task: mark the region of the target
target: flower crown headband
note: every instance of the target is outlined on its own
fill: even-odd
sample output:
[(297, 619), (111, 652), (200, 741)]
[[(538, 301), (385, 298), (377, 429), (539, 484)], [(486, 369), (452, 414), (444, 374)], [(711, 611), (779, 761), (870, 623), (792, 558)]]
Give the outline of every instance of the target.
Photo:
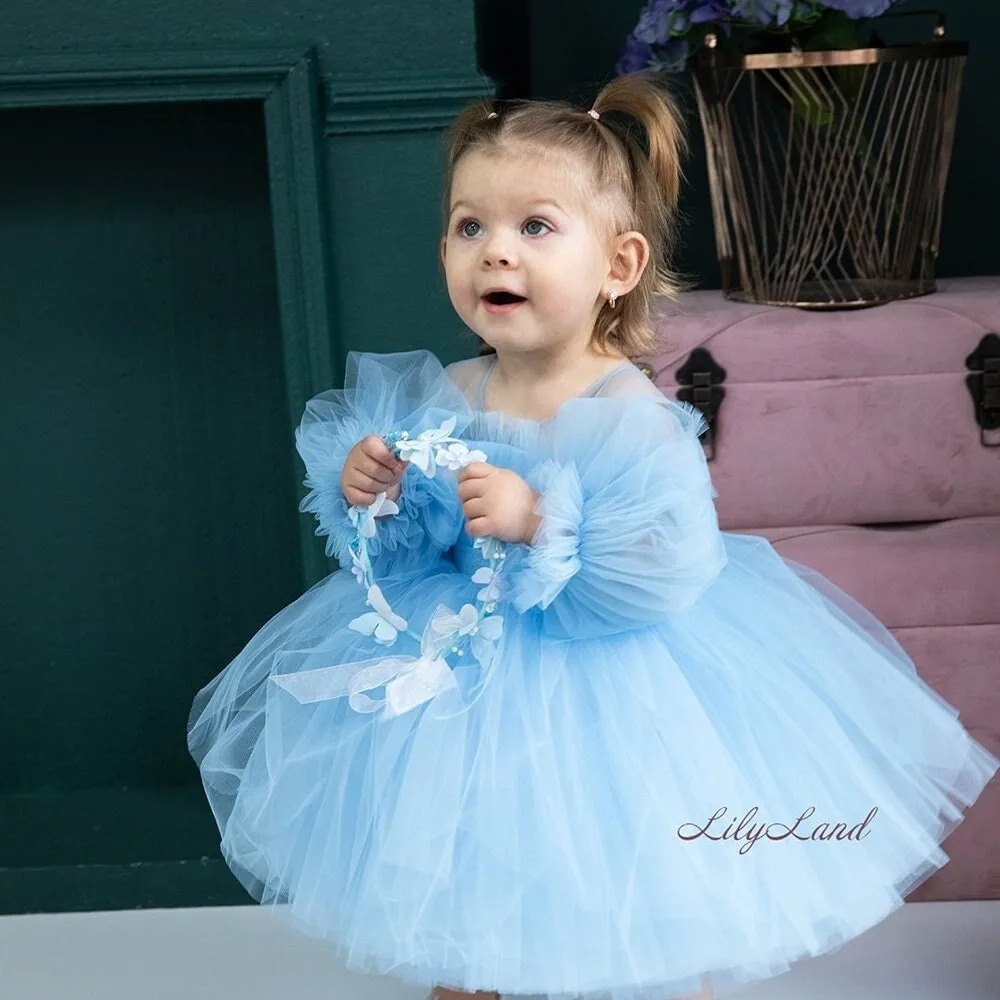
[[(480, 551), (485, 564), (471, 576), (471, 582), (481, 587), (474, 603), (465, 603), (458, 612), (439, 604), (420, 635), (391, 608), (376, 580), (367, 542), (376, 535), (376, 518), (399, 513), (399, 506), (381, 492), (369, 506), (351, 505), (347, 511), (356, 533), (349, 546), (354, 577), (367, 591), (366, 604), (373, 609), (349, 622), (348, 629), (373, 638), (378, 645), (392, 647), (401, 634), (417, 643), (420, 656), (402, 655), (275, 675), (271, 678), (303, 703), (347, 697), (351, 708), (362, 714), (382, 710), (383, 720), (400, 715), (458, 686), (448, 658), (459, 659), (469, 650), (484, 672), (481, 684), (485, 688), (495, 653), (495, 644), (503, 632), (503, 617), (495, 613), (500, 596), (499, 583), (507, 553), (505, 543), (489, 537), (475, 539), (474, 548)], [(439, 467), (456, 471), (472, 463), (486, 461), (486, 455), (452, 436), (458, 417), (452, 416), (436, 429), (426, 430), (412, 439), (406, 431), (389, 433), (383, 440), (394, 455), (416, 467), (423, 475), (433, 479)], [(384, 686), (385, 696), (377, 700), (365, 693)]]

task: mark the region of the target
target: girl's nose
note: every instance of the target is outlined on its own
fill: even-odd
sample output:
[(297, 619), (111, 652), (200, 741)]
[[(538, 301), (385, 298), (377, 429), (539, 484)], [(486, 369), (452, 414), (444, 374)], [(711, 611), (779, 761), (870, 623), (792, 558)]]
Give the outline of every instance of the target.
[(510, 267), (514, 259), (512, 255), (508, 253), (487, 253), (483, 255), (483, 264), (487, 267)]
[(493, 239), (483, 248), (482, 263), (487, 268), (494, 267), (509, 268), (514, 264), (515, 256), (511, 248), (505, 245), (510, 240)]

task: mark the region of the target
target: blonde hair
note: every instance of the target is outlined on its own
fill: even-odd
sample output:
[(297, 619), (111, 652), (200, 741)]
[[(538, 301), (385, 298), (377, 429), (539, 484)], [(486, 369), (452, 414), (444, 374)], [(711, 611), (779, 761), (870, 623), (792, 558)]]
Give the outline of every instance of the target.
[[(681, 159), (687, 148), (680, 111), (665, 86), (664, 74), (642, 71), (614, 78), (598, 94), (593, 106), (600, 119), (563, 101), (522, 100), (496, 109), (490, 101), (479, 101), (463, 109), (446, 132), (446, 165), (442, 232), (447, 233), (452, 182), (458, 161), (471, 152), (491, 153), (509, 149), (530, 154), (567, 154), (583, 165), (595, 200), (607, 204), (606, 221), (615, 235), (636, 230), (650, 242), (650, 258), (634, 290), (618, 298), (615, 309), (605, 302), (596, 320), (593, 339), (601, 351), (613, 346), (629, 358), (650, 356), (656, 346), (656, 335), (650, 326), (650, 314), (655, 296), (675, 297), (682, 284), (669, 264), (676, 241), (676, 210), (682, 176)], [(635, 123), (643, 130), (647, 146), (645, 150), (633, 133)], [(481, 353), (493, 350), (481, 342)]]

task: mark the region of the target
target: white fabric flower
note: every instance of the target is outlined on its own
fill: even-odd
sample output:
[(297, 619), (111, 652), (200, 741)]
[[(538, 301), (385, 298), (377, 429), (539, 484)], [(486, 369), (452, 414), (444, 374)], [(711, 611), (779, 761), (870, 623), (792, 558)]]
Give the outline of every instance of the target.
[(435, 454), (439, 446), (448, 441), (457, 423), (457, 416), (452, 416), (438, 428), (422, 432), (415, 438), (404, 438), (397, 441), (396, 448), (400, 458), (411, 463), (417, 467), (428, 477), (433, 477), (436, 473)]
[(475, 538), (474, 548), (480, 550), (484, 559), (491, 560), (500, 556), (505, 551), (505, 543), (498, 539), (488, 536)]
[(480, 622), (477, 630), (471, 636), (471, 651), (480, 664), (485, 668), (489, 666), (496, 651), (495, 643), (501, 637), (503, 629), (503, 617), (498, 615), (484, 617)]
[(399, 632), (407, 630), (407, 621), (393, 612), (378, 586), (369, 587), (367, 603), (375, 610), (352, 620), (347, 627), (364, 635), (374, 636), (375, 641), (383, 645), (395, 644)]
[(486, 462), (486, 454), (479, 450), (470, 450), (464, 442), (456, 441), (438, 448), (436, 454), (436, 463), (450, 470), (455, 471), (475, 462)]
[(485, 604), (496, 603), (499, 599), (498, 574), (492, 569), (488, 567), (482, 567), (475, 572), (471, 578), (473, 583), (487, 585), (477, 593), (477, 599)]
[(447, 634), (452, 640), (471, 634), (478, 624), (478, 612), (473, 604), (465, 604), (457, 614), (449, 610), (439, 609), (441, 613), (435, 612), (436, 630), (443, 634)]
[(351, 572), (360, 585), (366, 585), (367, 581), (366, 576), (366, 562), (358, 552), (351, 548), (350, 552), (352, 561), (352, 567)]
[(491, 616), (480, 619), (479, 613), (473, 604), (465, 604), (458, 613), (442, 605), (437, 608), (429, 621), (425, 631), (422, 644), (425, 652), (429, 651), (435, 654), (449, 646), (453, 647), (463, 639), (469, 636), (472, 653), (483, 666), (487, 666), (495, 651), (493, 643), (502, 635), (503, 617)]
[(465, 604), (459, 614), (444, 605), (439, 605), (428, 620), (421, 641), (422, 650), (425, 655), (435, 656), (448, 647), (454, 647), (459, 640), (476, 626), (478, 619), (476, 608), (470, 604)]
[(366, 507), (356, 505), (349, 507), (348, 514), (352, 523), (362, 536), (368, 538), (374, 537), (376, 532), (376, 518), (385, 515), (393, 515), (399, 513), (399, 508), (397, 504), (388, 498), (386, 493), (379, 493), (372, 504)]

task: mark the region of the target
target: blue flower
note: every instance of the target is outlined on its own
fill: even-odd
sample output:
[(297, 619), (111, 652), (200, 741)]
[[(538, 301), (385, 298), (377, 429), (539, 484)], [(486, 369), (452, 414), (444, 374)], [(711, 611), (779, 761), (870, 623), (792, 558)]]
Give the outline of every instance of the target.
[(731, 6), (731, 16), (747, 21), (765, 24), (773, 24), (783, 25), (788, 22), (795, 4), (793, 0), (736, 0)]
[(821, 0), (823, 6), (846, 13), (851, 19), (859, 19), (879, 17), (899, 0)]
[(688, 16), (684, 10), (685, 0), (650, 0), (642, 11), (637, 25), (632, 35), (641, 42), (651, 45), (664, 45), (672, 35), (686, 31), (689, 25)]
[(651, 61), (651, 68), (672, 73), (681, 72), (686, 66), (690, 50), (689, 43), (685, 39), (675, 38), (670, 40), (663, 46), (658, 48)]
[(625, 49), (616, 66), (616, 74), (622, 75), (643, 70), (648, 66), (652, 58), (652, 49), (650, 45), (637, 39), (634, 35), (629, 35), (626, 41)]
[(802, 41), (815, 32), (823, 8), (838, 11), (855, 20), (878, 17), (902, 0), (646, 0), (634, 30), (627, 38), (624, 50), (616, 66), (616, 72), (621, 75), (646, 69), (677, 73), (686, 69), (691, 52), (688, 36), (699, 46), (706, 26), (712, 26), (728, 35), (735, 23), (747, 26), (759, 25), (761, 30), (783, 29)]
[(690, 12), (690, 20), (693, 25), (721, 19), (729, 15), (729, 3), (725, 0), (697, 0), (695, 7)]

